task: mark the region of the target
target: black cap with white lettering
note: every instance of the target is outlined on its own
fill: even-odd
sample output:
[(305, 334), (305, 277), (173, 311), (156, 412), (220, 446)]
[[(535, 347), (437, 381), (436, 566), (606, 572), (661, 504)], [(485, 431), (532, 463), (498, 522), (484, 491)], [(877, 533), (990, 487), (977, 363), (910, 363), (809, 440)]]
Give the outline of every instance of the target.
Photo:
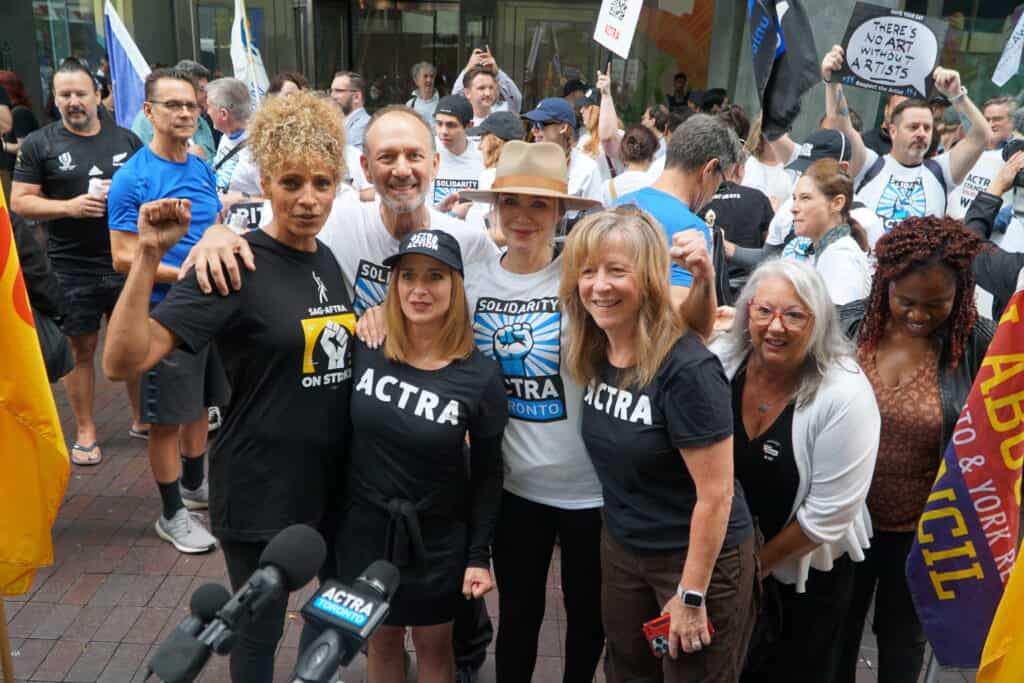
[(398, 252), (384, 260), (383, 264), (389, 267), (395, 267), (401, 258), (408, 254), (419, 254), (431, 257), (437, 260), (463, 275), (463, 266), (460, 246), (456, 239), (448, 233), (440, 230), (422, 230), (409, 233), (401, 240)]

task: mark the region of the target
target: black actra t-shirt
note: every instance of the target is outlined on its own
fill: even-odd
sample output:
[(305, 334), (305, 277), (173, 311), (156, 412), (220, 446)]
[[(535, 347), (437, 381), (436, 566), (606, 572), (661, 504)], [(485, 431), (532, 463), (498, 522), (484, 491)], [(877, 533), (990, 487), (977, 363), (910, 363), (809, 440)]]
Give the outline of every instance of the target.
[(494, 437), (502, 433), (508, 420), (507, 399), (500, 365), (474, 348), (470, 356), (438, 370), (428, 371), (387, 360), (382, 349), (370, 349), (356, 339), (351, 412), (353, 435), (351, 445), (350, 496), (354, 503), (380, 508), (380, 502), (396, 498), (410, 501), (424, 518), (433, 517), (468, 523), (471, 545), (477, 541), (473, 520), (468, 519), (471, 499), (464, 445), (467, 431), (471, 439)]
[[(101, 131), (93, 136), (80, 136), (68, 131), (61, 121), (56, 121), (32, 133), (22, 142), (13, 173), (14, 181), (41, 186), (43, 196), (50, 199), (71, 199), (87, 192), (90, 178), (108, 179), (143, 145), (138, 137), (129, 130), (116, 126), (112, 121), (102, 119)], [(108, 274), (113, 272), (107, 216), (99, 218), (63, 218), (50, 221), (48, 253), (56, 271), (81, 274)]]
[(223, 424), (210, 449), (211, 519), (213, 531), (221, 539), (264, 542), (292, 523), (318, 524), (322, 519), (329, 498), (343, 495), (342, 468), (348, 431), (348, 414), (352, 372), (351, 358), (355, 319), (336, 259), (328, 247), (317, 241), (316, 253), (296, 251), (258, 230), (245, 235), (260, 266), (254, 273), (240, 266), (242, 288), (226, 297), (202, 294), (193, 272), (172, 287), (165, 300), (153, 310), (151, 316), (171, 331), (186, 350), (197, 351), (214, 339), (222, 357), (232, 391)]
[(774, 214), (770, 201), (764, 193), (757, 189), (728, 182), (721, 185), (709, 203), (696, 212), (701, 219), (706, 221), (707, 210), (715, 210), (715, 226), (722, 228), (727, 239), (742, 247), (759, 248), (763, 245), (765, 237)]
[[(644, 388), (618, 388), (619, 370), (606, 363), (599, 370), (600, 377), (585, 388), (582, 418), (582, 435), (602, 485), (604, 497), (604, 518), (607, 530), (615, 540), (637, 553), (680, 551), (688, 546), (692, 513), (697, 499), (696, 488), (679, 449), (698, 448), (711, 445), (733, 435), (730, 385), (719, 361), (693, 334), (686, 334), (674, 345), (652, 382)], [(753, 533), (750, 518), (740, 487), (736, 486), (723, 547), (731, 547), (746, 540)]]

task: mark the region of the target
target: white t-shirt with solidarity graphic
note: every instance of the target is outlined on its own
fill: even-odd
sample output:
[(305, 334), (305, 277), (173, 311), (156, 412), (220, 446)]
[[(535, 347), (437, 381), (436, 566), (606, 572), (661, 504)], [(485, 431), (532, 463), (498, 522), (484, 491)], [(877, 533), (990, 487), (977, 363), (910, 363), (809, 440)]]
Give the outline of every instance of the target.
[[(333, 251), (338, 260), (357, 315), (361, 315), (366, 310), (382, 303), (386, 294), (390, 269), (381, 262), (399, 251), (399, 240), (394, 238), (384, 225), (380, 212), (380, 201), (362, 202), (346, 198), (336, 200), (327, 221), (318, 238)], [(484, 231), (469, 226), (464, 222), (430, 209), (430, 225), (423, 228), (442, 230), (454, 236), (460, 245), (467, 282), (472, 280), (481, 265), (498, 256), (498, 248)]]
[(430, 190), (428, 197), (432, 206), (437, 206), (448, 194), (459, 191), (477, 189), (481, 173), (484, 169), (483, 158), (476, 143), (470, 140), (462, 154), (456, 155), (443, 146), (440, 141), (435, 139), (440, 159), (438, 171)]
[(498, 360), (503, 370), (510, 420), (504, 432), (503, 451), (505, 467), (504, 488), (513, 494), (539, 503), (565, 509), (588, 509), (602, 506), (601, 486), (582, 439), (580, 428), (583, 388), (572, 380), (565, 371), (562, 350), (567, 337), (566, 322), (562, 315), (558, 297), (561, 262), (557, 259), (540, 271), (529, 274), (513, 274), (501, 266), (500, 257), (495, 255), (466, 283), (477, 348), (485, 355)]
[(915, 166), (904, 166), (888, 154), (882, 157), (882, 167), (861, 186), (869, 172), (873, 172), (873, 168), (879, 156), (868, 148), (864, 166), (858, 174), (854, 182), (856, 192), (855, 199), (870, 208), (881, 219), (886, 232), (906, 218), (920, 216), (944, 216), (947, 209), (947, 194), (954, 186), (950, 165), (950, 156), (948, 152)]
[[(955, 187), (950, 193), (947, 210), (947, 215), (957, 219), (963, 219), (964, 215), (979, 192), (986, 191), (992, 180), (1003, 166), (1002, 149), (985, 150), (974, 166), (968, 173), (961, 184)], [(1008, 193), (1003, 202), (1012, 201), (1012, 194)]]

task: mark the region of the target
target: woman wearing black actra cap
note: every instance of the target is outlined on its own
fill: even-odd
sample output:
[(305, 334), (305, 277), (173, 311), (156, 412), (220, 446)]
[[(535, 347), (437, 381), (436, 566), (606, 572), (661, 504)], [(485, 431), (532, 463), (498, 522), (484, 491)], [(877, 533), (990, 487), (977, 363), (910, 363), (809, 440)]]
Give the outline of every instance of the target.
[[(149, 297), (162, 255), (187, 231), (191, 218), (189, 200), (165, 199), (145, 204), (139, 210), (139, 249), (110, 321), (103, 368), (111, 380), (136, 377), (180, 345), (190, 352), (216, 340), (233, 390), (222, 427), (210, 450), (210, 514), (212, 531), (222, 546), (232, 587), (237, 590), (257, 568), (266, 543), (291, 524), (322, 525), (345, 452), (351, 376), (349, 336), (356, 322), (336, 258), (316, 237), (328, 218), (343, 170), (344, 132), (337, 109), (311, 94), (300, 93), (288, 98), (270, 98), (255, 116), (249, 130), (249, 147), (261, 170), (262, 192), (272, 203), (274, 219), (261, 230), (248, 232), (245, 238), (261, 265), (258, 271), (240, 270), (244, 287), (226, 296), (209, 297), (200, 291), (194, 271), (172, 288), (163, 302), (150, 312)], [(288, 595), (272, 602), (242, 628), (231, 653), (231, 679), (237, 683), (268, 683), (273, 679), (274, 653), (283, 630)]]
[[(392, 271), (383, 310), (389, 333), (382, 347), (371, 348), (356, 340), (353, 362), (351, 465), (346, 500), (336, 541), (339, 579), (350, 582), (372, 561), (385, 558), (401, 569), (401, 584), (392, 601), (390, 615), (369, 642), (368, 675), (372, 683), (403, 683), (406, 676), (403, 656), (405, 627), (412, 627), (419, 681), (451, 683), (455, 676), (451, 624), (460, 600), (480, 597), (494, 587), (490, 572), (490, 546), (501, 497), (502, 475), (501, 441), (508, 414), (500, 366), (475, 349), (463, 281), (461, 252), (457, 241), (445, 231), (426, 230), (409, 233), (401, 242), (398, 253), (383, 261)], [(465, 441), (469, 435), (468, 469)]]

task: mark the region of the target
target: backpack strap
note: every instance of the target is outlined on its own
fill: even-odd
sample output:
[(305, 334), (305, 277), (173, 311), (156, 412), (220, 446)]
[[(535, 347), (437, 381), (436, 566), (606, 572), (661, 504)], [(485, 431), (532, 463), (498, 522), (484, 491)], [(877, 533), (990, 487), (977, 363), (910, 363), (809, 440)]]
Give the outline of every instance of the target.
[(945, 215), (948, 199), (948, 190), (943, 171), (941, 165), (933, 159), (925, 159), (923, 162), (924, 167), (936, 178), (942, 190), (943, 204), (942, 210), (940, 215)]
[(213, 166), (213, 171), (216, 173), (220, 167), (221, 167), (238, 153), (245, 147), (248, 140), (247, 138), (241, 141), (236, 145), (219, 161)]
[(608, 189), (610, 197), (613, 202), (618, 199), (618, 194), (614, 182), (614, 178), (610, 178), (608, 181)]
[(865, 185), (875, 178), (880, 173), (884, 166), (884, 155), (879, 155), (873, 164), (869, 167), (860, 183), (857, 187), (855, 193), (859, 193)]

